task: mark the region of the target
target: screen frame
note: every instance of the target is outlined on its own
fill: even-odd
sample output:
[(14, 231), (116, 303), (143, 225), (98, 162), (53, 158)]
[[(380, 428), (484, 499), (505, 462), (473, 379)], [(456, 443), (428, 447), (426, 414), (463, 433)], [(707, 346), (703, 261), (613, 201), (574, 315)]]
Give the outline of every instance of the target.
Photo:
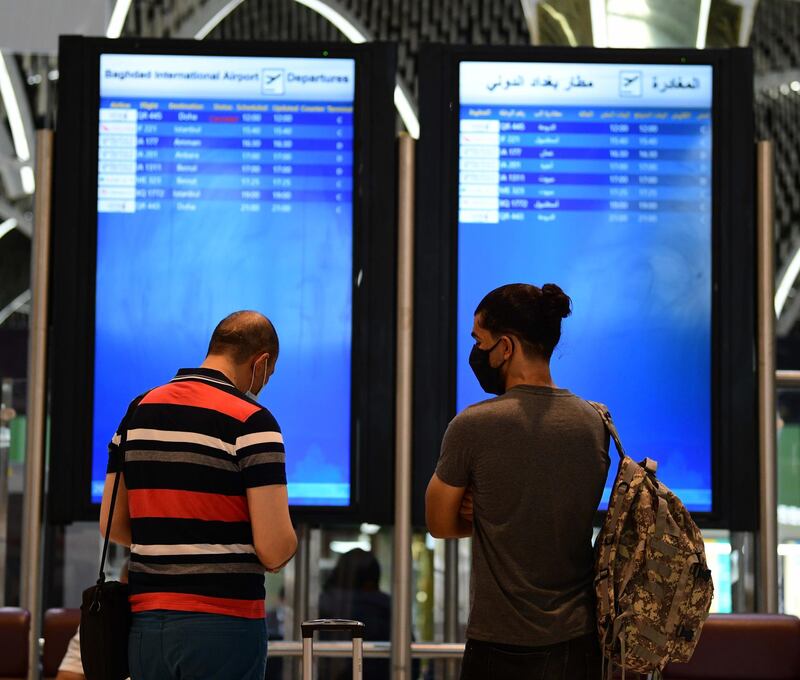
[[(300, 46), (283, 43), (140, 39), (113, 40), (67, 36), (60, 39), (60, 88), (72, 96), (61, 98), (56, 148), (53, 291), (52, 372), (53, 452), (51, 467), (51, 516), (56, 524), (80, 519), (95, 520), (99, 515), (99, 504), (91, 501), (96, 266), (97, 262), (97, 181), (100, 60), (101, 54), (144, 54), (354, 59), (355, 72), (353, 135), (353, 224), (350, 428), (350, 504), (345, 506), (291, 505), (292, 515), (297, 521), (339, 523), (384, 519), (391, 510), (372, 487), (385, 487), (391, 483), (375, 460), (375, 451), (392, 451), (393, 356), (394, 298), (394, 208), (395, 166), (385, 160), (394, 157), (394, 110), (392, 101), (396, 57), (394, 47), (381, 44), (307, 43)], [(70, 465), (62, 451), (82, 451), (79, 466)], [(60, 346), (71, 346), (69, 363), (54, 351)], [(68, 230), (72, 219), (72, 242), (58, 237)], [(382, 377), (376, 386), (367, 378), (374, 375)], [(78, 168), (69, 168), (69, 159), (78, 159)], [(393, 228), (375, 229), (372, 225), (388, 225)], [(65, 489), (65, 479), (71, 478), (70, 490)]]
[[(460, 101), (459, 92), (459, 64), (470, 61), (706, 65), (713, 67), (712, 120), (712, 218), (711, 419), (712, 510), (692, 513), (700, 525), (709, 528), (752, 528), (757, 506), (757, 443), (755, 427), (756, 401), (755, 366), (742, 358), (755, 355), (755, 319), (754, 286), (747, 288), (748, 281), (755, 282), (752, 156), (752, 90), (732, 87), (734, 76), (753, 72), (750, 50), (657, 50), (538, 47), (478, 47), (430, 45), (420, 55), (430, 67), (420, 74), (420, 106), (422, 129), (417, 169), (418, 223), (435, 247), (416, 250), (417, 329), (425, 326), (425, 338), (418, 332), (415, 338), (416, 373), (417, 399), (415, 441), (414, 519), (421, 524), (424, 488), (435, 466), (439, 443), (449, 421), (456, 413), (456, 336), (469, 330), (457, 327), (458, 182)], [(612, 446), (610, 475), (614, 474), (617, 458)], [(731, 504), (733, 489), (742, 497), (735, 508)], [(735, 209), (724, 197), (736, 196), (740, 205)], [(645, 457), (648, 452), (632, 452), (634, 456)], [(430, 394), (440, 404), (430, 405)], [(599, 524), (604, 514), (599, 512), (595, 522)]]

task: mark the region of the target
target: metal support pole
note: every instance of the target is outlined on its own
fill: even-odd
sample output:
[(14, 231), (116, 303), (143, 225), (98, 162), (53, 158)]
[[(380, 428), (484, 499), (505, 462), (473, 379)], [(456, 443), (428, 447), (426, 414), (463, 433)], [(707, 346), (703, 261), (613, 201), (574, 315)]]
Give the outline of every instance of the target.
[(800, 388), (800, 370), (778, 370), (776, 373), (776, 383), (778, 388), (784, 388), (795, 389)]
[[(458, 640), (459, 584), (458, 562), (459, 544), (458, 539), (449, 539), (445, 541), (444, 600), (444, 635), (446, 643), (454, 643)], [(446, 680), (457, 680), (457, 659), (448, 659), (446, 663), (446, 670), (445, 674)]]
[(22, 530), (21, 581), (21, 605), (31, 613), (31, 627), (29, 645), (29, 680), (35, 680), (39, 674), (39, 649), (38, 642), (41, 625), (41, 600), (42, 584), (44, 468), (45, 464), (46, 390), (47, 322), (50, 243), (50, 224), (53, 133), (49, 129), (37, 132), (36, 164), (35, 224), (32, 241), (31, 274), (32, 300), (30, 318), (27, 394), (27, 444), (26, 448)]
[(297, 551), (293, 560), (294, 568), (294, 578), (292, 600), (293, 619), (291, 623), (291, 629), (286, 631), (287, 637), (293, 638), (300, 635), (300, 624), (308, 618), (310, 566), (309, 554), (310, 542), (310, 528), (304, 524), (296, 528), (298, 543)]
[[(8, 468), (10, 452), (10, 439), (7, 445), (0, 441), (0, 607), (5, 606), (6, 564), (7, 560), (8, 499)], [(13, 395), (11, 379), (3, 379), (0, 385), (0, 427), (8, 427), (14, 414), (12, 399)]]
[(756, 611), (756, 541), (754, 532), (734, 532), (730, 532), (731, 554), (731, 572), (732, 582), (731, 586), (732, 608), (733, 613), (751, 613)]
[(362, 637), (353, 637), (352, 641), (353, 649), (353, 657), (352, 680), (361, 680), (363, 676), (363, 652), (364, 654), (363, 646), (364, 642)]
[(313, 637), (305, 638), (304, 636), (302, 643), (302, 676), (303, 680), (311, 680), (313, 677)]
[(408, 680), (411, 671), (411, 541), (412, 401), (413, 319), (414, 178), (414, 139), (402, 133), (399, 139), (398, 256), (396, 402), (394, 561), (391, 639), (391, 680)]
[[(463, 657), (465, 647), (465, 643), (411, 643), (411, 656), (415, 659), (446, 659), (450, 658), (459, 659)], [(353, 650), (351, 642), (318, 641), (313, 646), (314, 658), (352, 658)], [(307, 639), (310, 643), (310, 638), (305, 638), (303, 642), (295, 641), (271, 641), (269, 647), (269, 655), (273, 658), (300, 658), (303, 654), (303, 649), (307, 647)], [(364, 658), (378, 658), (389, 659), (391, 655), (391, 644), (387, 641), (362, 641), (361, 645)]]
[(760, 141), (757, 146), (757, 185), (758, 204), (757, 208), (758, 298), (758, 352), (760, 505), (759, 509), (758, 594), (757, 606), (760, 612), (778, 613), (777, 515), (776, 452), (777, 447), (775, 349), (775, 317), (774, 304), (775, 270), (774, 195), (774, 153), (772, 141)]

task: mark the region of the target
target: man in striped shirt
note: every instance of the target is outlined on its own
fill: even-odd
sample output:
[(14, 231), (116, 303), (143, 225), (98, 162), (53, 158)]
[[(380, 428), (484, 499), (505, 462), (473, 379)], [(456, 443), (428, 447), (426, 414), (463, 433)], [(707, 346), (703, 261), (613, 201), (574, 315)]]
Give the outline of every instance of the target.
[(278, 355), (278, 337), (270, 320), (255, 311), (236, 312), (222, 320), (212, 334), (207, 357), (199, 369), (181, 369), (173, 380), (138, 397), (131, 404), (109, 446), (109, 461), (101, 512), (101, 532), (105, 533), (115, 473), (123, 471), (112, 521), (111, 539), (130, 548), (130, 602), (133, 615), (129, 644), (131, 680), (158, 680), (200, 678), (262, 680), (265, 672), (266, 648), (264, 572), (280, 570), (292, 558), (298, 542), (289, 516), (283, 439), (276, 419), (254, 399), (273, 374)]

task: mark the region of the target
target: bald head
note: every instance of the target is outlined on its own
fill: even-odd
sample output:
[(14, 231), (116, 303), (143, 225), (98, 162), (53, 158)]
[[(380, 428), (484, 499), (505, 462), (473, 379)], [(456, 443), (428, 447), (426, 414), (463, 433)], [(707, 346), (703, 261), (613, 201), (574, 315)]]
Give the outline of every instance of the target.
[(277, 358), (279, 347), (278, 337), (274, 327), (270, 320), (259, 312), (246, 310), (235, 312), (226, 317), (218, 324), (213, 333), (208, 347), (208, 356), (224, 356), (228, 357), (237, 364), (243, 364), (249, 361), (253, 356), (266, 352), (270, 354), (270, 360), (273, 365)]

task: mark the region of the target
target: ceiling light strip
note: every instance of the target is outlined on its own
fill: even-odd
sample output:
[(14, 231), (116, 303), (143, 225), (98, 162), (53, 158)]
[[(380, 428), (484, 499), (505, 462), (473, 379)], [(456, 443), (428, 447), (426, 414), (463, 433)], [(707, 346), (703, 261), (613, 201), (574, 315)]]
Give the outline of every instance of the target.
[[(326, 19), (353, 43), (360, 44), (371, 40), (369, 33), (358, 21), (330, 3), (319, 0), (293, 0)], [(410, 96), (399, 77), (394, 92), (394, 104), (403, 123), (410, 135), (415, 139), (419, 139), (420, 127), (417, 113)], [(194, 38), (200, 41), (206, 37), (235, 9), (242, 4), (245, 0), (232, 0), (221, 8), (195, 33)]]
[(116, 0), (116, 2), (107, 26), (106, 37), (114, 39), (119, 38), (122, 33), (132, 1), (133, 0)]
[(8, 118), (16, 154), (22, 162), (30, 161), (31, 153), (26, 134), (22, 114), (16, 92), (11, 77), (8, 61), (13, 57), (0, 52), (0, 93)]
[(14, 218), (9, 218), (0, 224), (0, 238), (1, 240), (4, 236), (17, 227), (18, 221)]
[(299, 4), (303, 5), (326, 19), (331, 23), (353, 43), (363, 43), (368, 41), (368, 31), (363, 27), (357, 25), (357, 21), (351, 17), (347, 16), (342, 10), (335, 8), (330, 4), (321, 0), (294, 0)]
[(696, 42), (696, 49), (704, 49), (706, 46), (708, 26), (712, 0), (701, 0), (698, 16), (698, 22)]
[(598, 48), (608, 48), (608, 43), (607, 10), (606, 4), (606, 0), (590, 0), (590, 10), (593, 41), (593, 45)]
[(210, 18), (195, 34), (194, 39), (199, 40), (203, 40), (229, 15), (240, 5), (245, 1), (243, 0), (232, 0), (227, 3)]
[[(7, 116), (16, 155), (23, 164), (31, 163), (31, 148), (22, 108), (27, 112), (26, 102), (21, 101), (20, 97), (24, 97), (24, 91), (18, 81), (15, 87), (15, 78), (19, 81), (16, 66), (12, 61), (13, 57), (0, 51), (0, 94)], [(20, 178), (23, 191), (29, 194), (33, 193), (35, 186), (35, 181), (32, 168), (28, 165), (22, 165), (20, 169)]]
[(11, 316), (22, 308), (31, 301), (31, 290), (28, 289), (13, 300), (0, 311), (0, 326)]
[(799, 245), (784, 272), (776, 291), (774, 303), (776, 317), (779, 319), (792, 289), (800, 276), (800, 247)]

